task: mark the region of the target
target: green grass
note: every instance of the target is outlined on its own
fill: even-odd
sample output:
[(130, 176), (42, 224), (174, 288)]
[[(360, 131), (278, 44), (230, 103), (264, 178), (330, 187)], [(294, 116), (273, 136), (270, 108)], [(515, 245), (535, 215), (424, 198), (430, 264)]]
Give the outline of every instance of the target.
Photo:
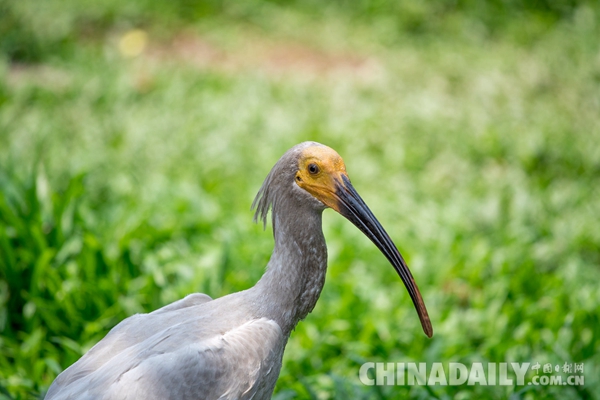
[[(137, 312), (148, 312), (198, 290), (215, 297), (250, 287), (260, 278), (273, 247), (270, 229), (253, 224), (250, 204), (268, 171), (283, 152), (300, 141), (315, 140), (331, 146), (343, 156), (354, 185), (394, 239), (411, 267), (429, 310), (435, 334), (427, 340), (400, 279), (372, 244), (339, 215), (327, 210), (323, 223), (330, 254), (327, 282), (315, 311), (292, 332), (276, 393), (278, 399), (293, 398), (556, 398), (600, 398), (600, 293), (597, 288), (600, 265), (600, 118), (599, 8), (573, 3), (563, 9), (539, 1), (539, 9), (520, 9), (517, 2), (492, 2), (489, 10), (458, 1), (453, 7), (408, 1), (402, 9), (381, 1), (378, 7), (334, 1), (322, 14), (312, 1), (298, 1), (285, 8), (277, 2), (250, 2), (246, 7), (217, 2), (172, 2), (158, 10), (148, 2), (86, 4), (49, 2), (40, 14), (31, 1), (1, 3), (0, 43), (0, 399), (39, 398), (60, 371), (70, 365), (121, 320)], [(409, 362), (584, 362), (584, 387), (532, 386), (366, 387), (358, 381), (358, 369), (364, 361)], [(150, 38), (143, 54), (129, 59), (119, 52), (120, 39), (133, 28), (144, 28)]]

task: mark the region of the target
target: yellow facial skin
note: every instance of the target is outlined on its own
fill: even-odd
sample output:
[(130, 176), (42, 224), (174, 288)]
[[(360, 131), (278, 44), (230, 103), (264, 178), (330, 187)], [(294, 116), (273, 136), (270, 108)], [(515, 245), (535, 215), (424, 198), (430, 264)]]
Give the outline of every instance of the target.
[(299, 169), (296, 175), (296, 183), (302, 188), (318, 199), (327, 206), (339, 212), (340, 210), (336, 193), (336, 188), (339, 184), (343, 186), (342, 176), (347, 176), (345, 165), (340, 155), (334, 150), (326, 146), (314, 146), (308, 148), (303, 151), (299, 159)]

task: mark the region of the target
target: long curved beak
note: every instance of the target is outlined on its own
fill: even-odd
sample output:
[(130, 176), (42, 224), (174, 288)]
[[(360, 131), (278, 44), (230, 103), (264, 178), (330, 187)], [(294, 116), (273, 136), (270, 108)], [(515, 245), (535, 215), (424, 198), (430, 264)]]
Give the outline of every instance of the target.
[(350, 221), (356, 226), (375, 244), (391, 263), (402, 280), (408, 291), (413, 302), (421, 322), (423, 330), (428, 337), (432, 337), (433, 331), (426, 307), (419, 290), (409, 269), (404, 259), (389, 236), (357, 192), (352, 186), (348, 177), (344, 173), (341, 176), (342, 181), (336, 180), (336, 184), (335, 197), (338, 201), (336, 210)]

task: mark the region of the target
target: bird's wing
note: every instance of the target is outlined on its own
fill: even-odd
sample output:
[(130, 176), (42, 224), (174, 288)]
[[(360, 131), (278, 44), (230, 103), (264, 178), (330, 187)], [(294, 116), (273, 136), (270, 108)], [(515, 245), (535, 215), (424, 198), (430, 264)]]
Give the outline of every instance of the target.
[(178, 322), (192, 311), (191, 307), (199, 306), (212, 300), (207, 294), (195, 293), (148, 314), (136, 314), (122, 321), (117, 325), (99, 342), (74, 364), (58, 376), (49, 389), (46, 398), (52, 398), (53, 393), (91, 373), (99, 368), (105, 363), (128, 348), (142, 342), (162, 330)]
[[(284, 343), (284, 338), (279, 327), (274, 321), (263, 318), (249, 321), (223, 334), (219, 334), (200, 342), (191, 342), (185, 339), (186, 345), (178, 346), (173, 352), (170, 338), (166, 337), (152, 349), (144, 349), (141, 363), (129, 363), (131, 368), (123, 371), (116, 382), (112, 384), (105, 399), (131, 398), (136, 399), (196, 399), (200, 397), (208, 399), (224, 399), (257, 398), (270, 397), (280, 369)], [(176, 328), (171, 332), (174, 340), (179, 340)]]
[(242, 292), (212, 301), (200, 296), (187, 298), (149, 314), (135, 315), (123, 321), (78, 361), (57, 377), (46, 395), (46, 399), (125, 399), (208, 398), (253, 398), (269, 398), (273, 390), (281, 364), (281, 358), (286, 340), (279, 326), (274, 321), (264, 318), (252, 318), (247, 311)]
[(250, 320), (225, 332), (202, 338), (194, 330), (194, 324), (182, 323), (171, 327), (120, 353), (96, 370), (48, 395), (47, 399), (145, 399), (149, 400), (166, 399), (258, 399), (270, 397), (279, 373), (285, 339), (279, 326), (272, 320), (262, 318)]

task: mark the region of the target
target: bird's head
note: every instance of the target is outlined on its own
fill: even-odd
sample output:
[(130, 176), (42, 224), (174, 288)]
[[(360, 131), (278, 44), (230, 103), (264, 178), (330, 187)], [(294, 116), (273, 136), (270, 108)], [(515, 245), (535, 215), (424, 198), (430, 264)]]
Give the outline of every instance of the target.
[(298, 186), (309, 193), (328, 207), (340, 212), (340, 199), (337, 193), (340, 185), (343, 185), (343, 180), (348, 179), (344, 162), (336, 151), (326, 146), (309, 146), (301, 152), (298, 158), (298, 169), (295, 175), (295, 181)]
[[(294, 172), (294, 179), (295, 185), (309, 194), (325, 206), (333, 209), (349, 220), (365, 234), (380, 250), (387, 258), (401, 278), (407, 289), (418, 313), (423, 329), (427, 336), (431, 337), (433, 332), (428, 313), (418, 288), (406, 263), (390, 237), (353, 187), (347, 174), (344, 162), (339, 154), (334, 150), (326, 146), (312, 142), (297, 145), (284, 155), (278, 164), (283, 163), (290, 172)], [(279, 170), (277, 164), (263, 185), (257, 199), (262, 196), (263, 200), (269, 197), (268, 191), (272, 179), (276, 179), (272, 175)], [(258, 204), (257, 215), (261, 212), (264, 219), (269, 206), (268, 199), (266, 203)]]

